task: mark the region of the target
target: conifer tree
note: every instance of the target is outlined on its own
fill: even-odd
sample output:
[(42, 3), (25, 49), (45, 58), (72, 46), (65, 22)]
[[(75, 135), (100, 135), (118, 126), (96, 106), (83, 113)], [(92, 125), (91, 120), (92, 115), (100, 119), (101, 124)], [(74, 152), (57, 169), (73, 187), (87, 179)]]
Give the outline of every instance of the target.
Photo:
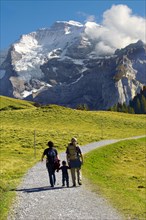
[(146, 97), (145, 99), (144, 95), (142, 95), (141, 100), (141, 112), (142, 114), (146, 114)]
[(136, 114), (140, 114), (141, 112), (141, 104), (139, 98), (136, 98), (135, 105), (135, 112)]

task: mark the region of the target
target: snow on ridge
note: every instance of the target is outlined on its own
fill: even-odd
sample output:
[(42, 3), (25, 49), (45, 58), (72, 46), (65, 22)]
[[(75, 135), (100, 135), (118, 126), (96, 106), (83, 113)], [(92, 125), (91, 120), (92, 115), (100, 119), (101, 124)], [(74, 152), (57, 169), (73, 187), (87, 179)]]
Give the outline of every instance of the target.
[[(54, 26), (48, 29), (48, 28), (39, 29), (39, 30), (35, 32), (31, 32), (30, 34), (22, 35), (21, 39), (16, 43), (12, 46), (14, 46), (13, 55), (14, 53), (12, 64), (13, 62), (14, 69), (21, 74), (25, 72), (29, 72), (29, 77), (33, 72), (35, 68), (39, 69), (39, 66), (44, 64), (46, 61), (46, 59), (58, 58), (62, 58), (66, 55), (67, 47), (69, 46), (73, 43), (75, 38), (81, 37), (81, 33), (83, 32), (83, 26), (81, 23), (73, 21), (64, 22), (64, 23), (60, 21), (55, 23), (60, 25)], [(89, 43), (85, 37), (84, 38), (82, 42), (83, 46), (84, 46)], [(41, 71), (37, 71), (39, 72), (39, 79), (42, 74)], [(77, 63), (77, 61), (74, 62)]]
[(79, 22), (71, 20), (67, 21), (57, 21), (54, 23), (61, 24), (69, 24), (70, 25), (79, 27), (83, 27), (84, 25)]
[(88, 71), (88, 68), (84, 66), (84, 59), (75, 59), (71, 58), (68, 56), (62, 56), (58, 59), (61, 61), (68, 59), (72, 61), (73, 63), (77, 65), (81, 65), (83, 67), (81, 71), (82, 73), (86, 71), (87, 69)]
[(22, 35), (22, 36), (19, 42), (15, 43), (14, 46), (14, 50), (18, 52), (19, 53), (25, 54), (28, 53), (33, 49), (38, 47), (38, 43), (36, 39), (32, 36), (29, 34), (27, 35)]
[(24, 90), (21, 94), (22, 97), (25, 98), (30, 95), (34, 95), (34, 97), (36, 93), (41, 92), (42, 92), (42, 91), (47, 89), (47, 87), (52, 87), (52, 85), (46, 83), (42, 83), (44, 84), (38, 89), (34, 89), (30, 91)]
[[(61, 22), (57, 21), (51, 28), (44, 28), (40, 29), (35, 32), (31, 32), (30, 34), (22, 35), (22, 36), (18, 42), (14, 44), (14, 50), (21, 54), (27, 54), (31, 52), (32, 51), (38, 51), (38, 53), (40, 49), (40, 52), (44, 53), (43, 49), (46, 49), (44, 50), (50, 52), (55, 48), (59, 48), (64, 49), (65, 45), (69, 43), (73, 42), (73, 39), (79, 36), (82, 31), (83, 31), (81, 27), (83, 27), (83, 25), (81, 23), (73, 21), (65, 22), (64, 23), (60, 21)], [(65, 26), (63, 26), (61, 25), (59, 29), (57, 28), (55, 24), (62, 24)], [(73, 26), (80, 27), (76, 29), (74, 29), (74, 28)], [(65, 25), (63, 24), (69, 24), (69, 26), (67, 25)]]
[(76, 21), (70, 20), (71, 21), (67, 22), (68, 24), (80, 27), (83, 27), (83, 23), (82, 25), (81, 23)]
[(64, 29), (65, 33), (66, 34), (70, 34), (71, 32), (69, 27), (67, 27)]
[(22, 97), (25, 98), (33, 93), (31, 92), (33, 91), (28, 91), (24, 90), (21, 94)]
[(73, 39), (80, 36), (80, 33), (82, 33), (82, 28), (77, 28), (77, 29), (73, 27), (64, 25), (62, 26), (57, 27), (55, 24), (53, 27), (46, 31), (38, 32), (37, 31), (36, 38), (37, 40), (39, 45), (41, 46), (48, 47), (46, 48), (50, 51), (54, 49), (55, 48), (59, 48), (63, 49), (66, 45), (74, 41)]
[(83, 65), (84, 63), (84, 59), (75, 59), (65, 55), (63, 56), (62, 56), (58, 59), (61, 61), (66, 60), (66, 59), (70, 60), (76, 64), (79, 65)]
[(62, 53), (62, 52), (61, 48), (57, 48), (53, 50), (47, 54), (48, 59), (57, 58), (59, 58), (61, 53)]

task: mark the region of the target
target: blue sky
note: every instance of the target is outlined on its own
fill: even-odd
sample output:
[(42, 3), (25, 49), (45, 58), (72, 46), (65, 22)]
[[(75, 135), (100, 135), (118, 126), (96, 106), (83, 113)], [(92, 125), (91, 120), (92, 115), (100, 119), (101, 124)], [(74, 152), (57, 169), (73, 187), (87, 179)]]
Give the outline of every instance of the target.
[(126, 5), (131, 8), (134, 15), (139, 16), (145, 18), (146, 14), (145, 7), (146, 9), (146, 4), (145, 0), (128, 0), (130, 1), (123, 0), (119, 1), (113, 0), (86, 0), (88, 1), (83, 0), (79, 1), (80, 0), (72, 0), (74, 1), (68, 0), (64, 1), (62, 0), (58, 1), (56, 0), (50, 1), (52, 0), (42, 1), (36, 0), (32, 1), (26, 0), (27, 1), (21, 0), (14, 1), (12, 0), (0, 0), (1, 8), (0, 6), (1, 18), (1, 26), (0, 24), (1, 36), (0, 41), (1, 45), (1, 49), (7, 48), (9, 45), (19, 39), (22, 34), (26, 34), (35, 31), (40, 28), (49, 27), (56, 21), (62, 21), (75, 20), (83, 23), (90, 17), (94, 17), (94, 19), (97, 23), (101, 23), (102, 19), (103, 12), (110, 8), (114, 4), (122, 4)]

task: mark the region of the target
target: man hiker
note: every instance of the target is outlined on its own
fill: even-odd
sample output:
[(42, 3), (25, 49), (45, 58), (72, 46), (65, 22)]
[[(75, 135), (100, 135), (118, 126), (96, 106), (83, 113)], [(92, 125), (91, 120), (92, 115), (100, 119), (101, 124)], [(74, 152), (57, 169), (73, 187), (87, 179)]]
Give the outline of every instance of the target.
[(55, 172), (55, 161), (56, 161), (58, 157), (58, 153), (56, 149), (55, 150), (54, 145), (52, 141), (49, 141), (47, 144), (48, 146), (49, 147), (45, 149), (42, 155), (41, 161), (43, 161), (45, 155), (47, 157), (46, 162), (46, 166), (48, 171), (50, 183), (51, 187), (54, 187), (56, 181)]
[(77, 180), (79, 185), (82, 185), (81, 172), (81, 166), (83, 163), (83, 158), (81, 150), (79, 146), (78, 144), (77, 146), (77, 139), (74, 137), (73, 137), (67, 148), (66, 153), (68, 163), (71, 170), (71, 174), (72, 178), (73, 186), (76, 186), (76, 172), (77, 174)]

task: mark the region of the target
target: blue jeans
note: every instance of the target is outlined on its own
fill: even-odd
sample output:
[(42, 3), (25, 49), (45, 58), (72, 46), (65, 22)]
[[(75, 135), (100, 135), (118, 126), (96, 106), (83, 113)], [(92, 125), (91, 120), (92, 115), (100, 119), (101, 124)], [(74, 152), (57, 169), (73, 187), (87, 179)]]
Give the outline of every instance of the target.
[(52, 187), (54, 187), (56, 180), (55, 173), (54, 164), (47, 163), (46, 166), (48, 171), (50, 183)]

